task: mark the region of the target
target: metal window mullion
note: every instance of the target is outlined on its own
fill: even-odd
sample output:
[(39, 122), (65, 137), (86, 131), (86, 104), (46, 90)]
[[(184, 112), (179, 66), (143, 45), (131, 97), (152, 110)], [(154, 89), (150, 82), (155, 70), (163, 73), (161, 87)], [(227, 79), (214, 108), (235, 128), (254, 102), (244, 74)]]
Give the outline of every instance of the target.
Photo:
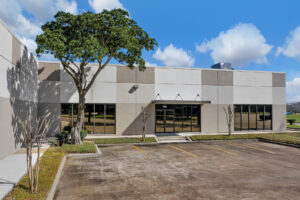
[(95, 134), (95, 104), (93, 104), (93, 134)]
[(248, 130), (250, 130), (250, 105), (248, 105)]
[(265, 109), (265, 105), (263, 105), (264, 109), (263, 118), (264, 119), (263, 122), (263, 130), (265, 130), (265, 122), (266, 114)]
[(242, 105), (240, 105), (240, 131), (242, 131)]
[(258, 106), (257, 105), (255, 106), (256, 112), (256, 121), (255, 119), (256, 123), (256, 131), (258, 129), (257, 122), (257, 116), (258, 112), (257, 114)]
[(193, 115), (192, 110), (192, 105), (188, 105), (190, 106), (190, 127), (191, 125), (190, 129), (191, 133), (193, 129), (192, 128), (192, 119)]

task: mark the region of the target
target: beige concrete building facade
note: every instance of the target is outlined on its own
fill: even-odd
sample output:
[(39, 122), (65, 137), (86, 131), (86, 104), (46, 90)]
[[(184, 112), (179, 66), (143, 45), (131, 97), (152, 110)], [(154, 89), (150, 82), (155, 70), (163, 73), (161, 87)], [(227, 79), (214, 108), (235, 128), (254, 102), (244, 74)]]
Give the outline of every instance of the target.
[[(233, 132), (280, 132), (285, 131), (286, 115), (285, 73), (258, 71), (250, 71), (215, 69), (163, 67), (149, 67), (142, 73), (137, 68), (132, 70), (126, 66), (110, 64), (101, 72), (86, 96), (85, 128), (92, 134), (127, 136), (128, 135), (141, 135), (143, 127), (143, 110), (146, 117), (145, 130), (146, 134), (223, 134), (227, 132), (226, 120), (224, 108), (229, 105), (234, 109)], [(78, 100), (78, 95), (72, 79), (63, 69), (59, 62), (48, 62), (38, 61), (9, 30), (0, 19), (0, 38), (1, 42), (0, 51), (0, 131), (0, 159), (18, 149), (22, 144), (21, 128), (19, 120), (23, 120), (31, 116), (32, 119), (47, 117), (53, 122), (48, 135), (53, 136), (68, 126), (74, 126), (76, 119), (76, 108)], [(97, 68), (97, 64), (90, 63), (87, 68), (88, 82)]]
[[(142, 107), (145, 108), (147, 116), (146, 129), (146, 134), (173, 133), (220, 134), (228, 132), (224, 108), (230, 104), (235, 110), (233, 130), (237, 132), (244, 131), (257, 131), (278, 132), (285, 131), (285, 108), (286, 104), (285, 85), (285, 73), (257, 71), (226, 70), (191, 68), (159, 67), (148, 67), (144, 72), (140, 72), (137, 68), (132, 70), (124, 65), (108, 65), (101, 73), (86, 96), (86, 102), (89, 106), (90, 114), (85, 114), (91, 118), (86, 120), (87, 127), (92, 134), (124, 135), (141, 135), (143, 125), (142, 116)], [(76, 104), (78, 100), (78, 94), (71, 78), (64, 72), (60, 63), (39, 62), (40, 73), (38, 99), (39, 105), (53, 109), (52, 113), (57, 119), (55, 131), (59, 132), (60, 128), (58, 124), (66, 118), (65, 107), (69, 108), (71, 103), (71, 110), (76, 113)], [(113, 116), (113, 131), (104, 132), (104, 122), (99, 120), (100, 114), (94, 107), (106, 104), (114, 107)], [(89, 75), (94, 73), (97, 64), (90, 64), (87, 69)], [(70, 111), (67, 118), (70, 124), (76, 120)], [(106, 118), (109, 121), (111, 116)]]

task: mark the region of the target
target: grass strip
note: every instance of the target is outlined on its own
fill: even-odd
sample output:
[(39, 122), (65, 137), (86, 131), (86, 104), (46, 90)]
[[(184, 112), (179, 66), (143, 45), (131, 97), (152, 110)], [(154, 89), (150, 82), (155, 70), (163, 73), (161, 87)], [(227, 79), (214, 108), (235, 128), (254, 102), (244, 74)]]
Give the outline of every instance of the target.
[(31, 193), (28, 189), (28, 177), (29, 176), (25, 175), (12, 191), (3, 199), (7, 200), (25, 200), (23, 199), (37, 200), (46, 199), (47, 195), (50, 190), (60, 164), (65, 152), (60, 151), (57, 151), (56, 148), (49, 148), (44, 154), (41, 158), (40, 162), (39, 181), (38, 191), (35, 193)]
[(198, 135), (190, 136), (190, 137), (193, 141), (210, 140), (227, 140), (246, 139), (263, 139), (278, 142), (283, 143), (296, 145), (300, 145), (300, 132), (298, 133), (280, 133), (260, 134), (237, 134), (229, 136), (227, 135)]
[(62, 151), (66, 153), (96, 153), (97, 151), (97, 150), (93, 142), (83, 142), (83, 143), (79, 145), (69, 144), (64, 144), (61, 148)]
[(142, 138), (135, 138), (123, 137), (121, 138), (106, 138), (90, 139), (90, 141), (92, 141), (96, 144), (118, 144), (131, 143), (156, 143), (156, 141), (154, 137), (146, 137), (146, 138), (145, 142), (142, 141)]
[(275, 134), (271, 135), (272, 134), (268, 135), (262, 136), (259, 138), (271, 141), (283, 143), (288, 144), (297, 145), (295, 146), (300, 146), (300, 137), (296, 136), (289, 135), (285, 134), (286, 135), (280, 134)]
[(287, 128), (300, 129), (300, 126), (298, 125), (292, 124), (294, 125), (287, 124)]
[(3, 199), (8, 200), (25, 200), (23, 199), (37, 200), (46, 199), (49, 192), (51, 188), (61, 161), (65, 154), (74, 153), (96, 153), (97, 151), (95, 146), (93, 142), (83, 142), (81, 145), (65, 144), (61, 147), (51, 147), (45, 152), (41, 158), (40, 162), (39, 181), (38, 191), (35, 193), (31, 193), (28, 189), (28, 177), (29, 176), (25, 175), (12, 191)]
[(190, 137), (193, 141), (206, 140), (227, 140), (244, 139), (257, 139), (261, 134), (235, 134), (230, 136), (226, 135), (198, 135), (190, 136)]

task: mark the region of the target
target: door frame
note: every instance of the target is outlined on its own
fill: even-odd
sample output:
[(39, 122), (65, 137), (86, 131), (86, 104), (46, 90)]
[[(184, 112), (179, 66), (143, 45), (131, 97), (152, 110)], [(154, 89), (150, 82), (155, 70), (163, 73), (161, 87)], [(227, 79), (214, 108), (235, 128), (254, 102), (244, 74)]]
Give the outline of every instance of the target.
[[(175, 109), (158, 109), (156, 110), (155, 111), (155, 133), (175, 133)], [(166, 113), (171, 111), (173, 114), (173, 131), (171, 132), (166, 132)], [(165, 131), (161, 132), (156, 132), (157, 125), (156, 112), (158, 111), (163, 111), (163, 130)]]

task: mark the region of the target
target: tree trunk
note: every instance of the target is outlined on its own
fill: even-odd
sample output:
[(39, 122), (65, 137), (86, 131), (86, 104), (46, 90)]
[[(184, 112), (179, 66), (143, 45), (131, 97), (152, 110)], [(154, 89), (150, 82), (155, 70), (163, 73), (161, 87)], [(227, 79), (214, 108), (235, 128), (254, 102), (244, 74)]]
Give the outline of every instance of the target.
[(81, 144), (81, 139), (80, 135), (82, 127), (83, 127), (84, 119), (84, 97), (79, 97), (78, 111), (77, 115), (77, 119), (76, 126), (74, 132), (74, 139), (75, 144)]
[(39, 177), (38, 179), (39, 175), (38, 177), (39, 173), (39, 169), (40, 157), (40, 150), (41, 142), (38, 141), (37, 144), (38, 148), (37, 146), (38, 150), (37, 148), (37, 159), (36, 164), (35, 173), (34, 188), (35, 186), (34, 191), (37, 192), (38, 188), (38, 181)]

